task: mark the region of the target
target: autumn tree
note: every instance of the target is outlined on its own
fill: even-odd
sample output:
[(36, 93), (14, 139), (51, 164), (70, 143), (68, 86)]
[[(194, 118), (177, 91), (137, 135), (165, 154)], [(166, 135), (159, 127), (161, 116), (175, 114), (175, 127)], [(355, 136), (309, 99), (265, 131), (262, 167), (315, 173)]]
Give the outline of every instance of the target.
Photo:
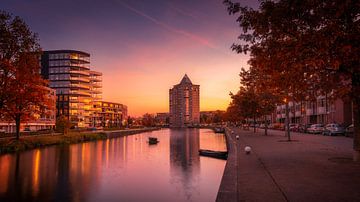
[(20, 135), (20, 126), (21, 122), (28, 121), (35, 118), (39, 115), (45, 113), (54, 107), (50, 93), (50, 89), (44, 86), (47, 86), (47, 82), (41, 78), (40, 73), (39, 59), (40, 55), (40, 48), (37, 36), (33, 33), (30, 30), (23, 20), (18, 17), (14, 17), (6, 12), (0, 11), (0, 98), (0, 110), (1, 118), (15, 121), (16, 125), (16, 138), (19, 139)]
[(236, 104), (234, 100), (232, 100), (226, 110), (224, 114), (224, 117), (225, 121), (231, 122), (234, 123), (243, 121), (245, 119), (241, 116), (240, 111), (240, 110)]
[[(257, 74), (258, 72), (243, 69), (242, 67), (240, 74), (239, 73), (240, 79), (240, 83), (243, 89), (252, 92), (251, 99), (255, 102), (256, 108), (256, 115), (265, 117), (265, 136), (268, 132), (268, 123), (267, 116), (274, 112), (276, 104), (280, 103), (279, 97), (280, 95), (274, 91), (268, 85), (268, 79), (267, 75)], [(288, 140), (290, 140), (290, 134), (288, 134)]]
[(156, 126), (155, 125), (155, 116), (151, 114), (146, 113), (146, 114), (143, 115), (142, 120), (142, 125), (148, 127)]
[(66, 135), (69, 131), (72, 125), (71, 121), (66, 117), (66, 116), (63, 115), (59, 116), (56, 120), (56, 131), (62, 133), (64, 135)]
[(241, 117), (242, 117), (246, 120), (250, 120), (249, 119), (253, 120), (254, 128), (254, 132), (256, 132), (256, 126), (255, 128), (256, 120), (259, 116), (260, 118), (260, 104), (258, 98), (255, 93), (254, 89), (241, 87), (237, 94), (231, 96), (232, 99), (236, 108), (238, 108), (238, 111)]
[(360, 19), (360, 3), (356, 0), (345, 1), (341, 0), (281, 0), (277, 1), (265, 0), (260, 1), (260, 8), (255, 9), (225, 0), (224, 2), (230, 14), (237, 15), (237, 20), (243, 32), (239, 37), (241, 42), (233, 44), (232, 48), (239, 53), (245, 53), (250, 52), (250, 71), (269, 76), (268, 86), (282, 94), (289, 101), (315, 100), (317, 96), (327, 94), (334, 97), (349, 97), (353, 103), (354, 127), (354, 160), (359, 160), (360, 150), (360, 67), (359, 63)]

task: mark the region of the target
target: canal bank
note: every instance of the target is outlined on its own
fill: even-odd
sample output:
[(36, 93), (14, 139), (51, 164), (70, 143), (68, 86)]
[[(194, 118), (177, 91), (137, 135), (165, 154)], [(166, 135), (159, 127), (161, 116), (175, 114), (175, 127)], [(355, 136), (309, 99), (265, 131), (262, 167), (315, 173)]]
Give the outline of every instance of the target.
[[(216, 201), (360, 201), (360, 195), (357, 188), (360, 187), (360, 164), (352, 162), (352, 140), (345, 137), (334, 137), (304, 134), (292, 134), (293, 141), (287, 142), (283, 131), (269, 131), (269, 135), (265, 136), (262, 130), (256, 133), (250, 131), (246, 131), (235, 128), (227, 129), (226, 136), (230, 147), (228, 160), (225, 169)], [(249, 145), (252, 149), (249, 155), (245, 154), (244, 147)], [(239, 135), (239, 140), (236, 139), (236, 135)]]
[(24, 151), (27, 150), (49, 146), (56, 145), (63, 145), (74, 144), (84, 142), (100, 140), (108, 139), (130, 135), (146, 132), (157, 130), (161, 128), (142, 128), (138, 129), (131, 129), (108, 131), (81, 132), (75, 132), (64, 135), (58, 133), (54, 134), (41, 135), (20, 137), (20, 141), (12, 137), (0, 139), (0, 154)]

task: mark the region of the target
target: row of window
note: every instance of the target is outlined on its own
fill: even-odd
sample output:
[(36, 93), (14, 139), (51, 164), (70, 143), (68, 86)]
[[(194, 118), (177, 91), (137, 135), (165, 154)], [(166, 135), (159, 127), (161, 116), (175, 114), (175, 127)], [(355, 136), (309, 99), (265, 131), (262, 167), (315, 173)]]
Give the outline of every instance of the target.
[(70, 69), (70, 67), (51, 67), (53, 68), (49, 68), (49, 72), (50, 74), (53, 73), (69, 73)]
[(50, 67), (57, 66), (76, 66), (81, 67), (90, 68), (89, 65), (90, 64), (80, 63), (76, 63), (72, 62), (69, 60), (55, 60), (51, 61), (50, 59), (49, 64)]
[(69, 88), (57, 88), (56, 91), (57, 95), (62, 94), (69, 94), (70, 91)]
[(52, 88), (57, 87), (68, 87), (70, 86), (70, 82), (68, 81), (53, 81), (48, 85)]
[(54, 75), (49, 75), (49, 79), (50, 81), (57, 80), (70, 80), (70, 75), (68, 74), (58, 74)]
[(74, 53), (56, 53), (52, 54), (49, 54), (49, 58), (50, 60), (55, 59), (80, 59), (85, 61), (90, 62), (90, 57), (85, 56), (80, 54)]

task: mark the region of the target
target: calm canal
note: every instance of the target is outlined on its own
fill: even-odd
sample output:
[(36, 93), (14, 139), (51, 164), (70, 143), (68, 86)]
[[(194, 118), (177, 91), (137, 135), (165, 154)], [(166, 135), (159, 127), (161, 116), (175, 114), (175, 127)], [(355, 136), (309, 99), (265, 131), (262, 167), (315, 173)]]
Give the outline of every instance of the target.
[[(158, 131), (148, 132), (135, 135), (99, 141), (63, 146), (55, 146), (23, 152), (18, 154), (9, 154), (0, 156), (0, 201), (131, 201), (215, 201), (226, 161), (198, 156), (198, 149), (226, 150), (225, 137), (221, 134), (215, 134), (209, 129), (189, 129), (177, 130), (163, 129)], [(156, 145), (149, 145), (147, 141), (149, 136), (157, 137), (160, 142)]]

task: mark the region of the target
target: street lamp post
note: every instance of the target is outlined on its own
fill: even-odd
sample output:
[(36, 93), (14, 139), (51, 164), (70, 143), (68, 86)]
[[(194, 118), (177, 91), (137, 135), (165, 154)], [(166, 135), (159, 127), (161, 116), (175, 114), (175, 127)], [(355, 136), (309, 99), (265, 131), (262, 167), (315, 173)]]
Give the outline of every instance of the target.
[(283, 98), (285, 99), (283, 100), (285, 104), (285, 136), (289, 137), (288, 138), (288, 141), (291, 141), (290, 136), (289, 121), (289, 103), (287, 98)]

